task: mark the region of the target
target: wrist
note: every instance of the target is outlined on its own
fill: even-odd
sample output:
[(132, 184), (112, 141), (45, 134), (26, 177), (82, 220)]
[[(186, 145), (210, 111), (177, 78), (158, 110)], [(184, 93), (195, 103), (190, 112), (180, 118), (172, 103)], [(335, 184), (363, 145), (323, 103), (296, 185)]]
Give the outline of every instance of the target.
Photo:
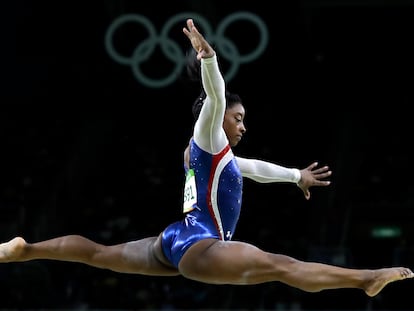
[(293, 171), (293, 176), (294, 174), (293, 181), (294, 182), (297, 184), (300, 182), (301, 178), (301, 173), (299, 169), (294, 168), (292, 169)]

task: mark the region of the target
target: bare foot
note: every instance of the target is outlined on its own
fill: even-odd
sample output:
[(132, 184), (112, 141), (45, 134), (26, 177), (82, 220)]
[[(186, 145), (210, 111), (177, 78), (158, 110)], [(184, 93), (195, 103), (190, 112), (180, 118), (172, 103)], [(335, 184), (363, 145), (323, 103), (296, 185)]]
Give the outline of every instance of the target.
[(7, 242), (3, 243), (0, 244), (0, 263), (4, 263), (16, 261), (19, 261), (21, 255), (23, 251), (26, 244), (26, 242), (23, 238), (19, 237), (16, 237), (11, 240)]
[(388, 284), (392, 282), (414, 277), (414, 273), (410, 269), (401, 267), (397, 267), (393, 268), (385, 268), (372, 271), (374, 274), (372, 279), (368, 283), (365, 291), (368, 296), (372, 297), (376, 295)]

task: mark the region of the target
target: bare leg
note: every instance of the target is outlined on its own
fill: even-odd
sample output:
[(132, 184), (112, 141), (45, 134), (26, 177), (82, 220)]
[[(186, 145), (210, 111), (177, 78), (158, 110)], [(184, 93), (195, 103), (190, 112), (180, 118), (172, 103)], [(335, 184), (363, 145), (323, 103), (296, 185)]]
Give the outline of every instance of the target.
[(77, 262), (104, 269), (109, 269), (117, 272), (126, 273), (169, 276), (170, 275), (178, 275), (178, 270), (170, 266), (164, 261), (161, 249), (161, 245), (159, 237), (152, 237), (139, 240), (111, 246), (107, 246), (96, 243), (84, 237), (77, 235), (69, 235), (35, 243), (27, 243), (22, 237), (17, 237), (5, 243), (0, 244), (0, 263), (13, 262), (19, 262), (37, 259), (46, 259), (64, 261)]
[(414, 277), (410, 269), (402, 267), (386, 268), (373, 270), (365, 269), (352, 269), (312, 262), (303, 262), (287, 256), (269, 253), (265, 252), (250, 244), (239, 242), (226, 242), (209, 239), (197, 243), (190, 248), (183, 257), (179, 266), (180, 272), (186, 277), (203, 282), (217, 284), (255, 284), (267, 282), (278, 281), (308, 292), (316, 292), (327, 289), (352, 288), (363, 289), (368, 296), (376, 296), (388, 283)]

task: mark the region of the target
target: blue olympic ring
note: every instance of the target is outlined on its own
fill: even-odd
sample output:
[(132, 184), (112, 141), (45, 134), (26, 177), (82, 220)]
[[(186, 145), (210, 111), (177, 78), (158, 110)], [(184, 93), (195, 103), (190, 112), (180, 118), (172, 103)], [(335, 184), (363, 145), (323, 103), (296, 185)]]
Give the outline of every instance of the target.
[[(267, 28), (264, 22), (256, 15), (250, 12), (243, 11), (233, 13), (222, 20), (214, 34), (209, 23), (205, 18), (198, 14), (193, 12), (184, 12), (173, 16), (166, 22), (159, 35), (149, 19), (139, 14), (129, 14), (123, 15), (113, 21), (108, 28), (105, 37), (105, 44), (108, 54), (117, 62), (123, 65), (127, 65), (131, 67), (134, 75), (138, 81), (149, 87), (158, 88), (166, 86), (174, 82), (182, 70), (185, 65), (185, 55), (176, 42), (169, 38), (169, 33), (175, 24), (180, 24), (190, 16), (195, 20), (205, 36), (211, 43), (215, 43), (217, 49), (221, 56), (227, 60), (231, 65), (227, 72), (224, 75), (226, 81), (230, 81), (236, 74), (240, 64), (250, 62), (259, 57), (264, 51), (268, 43), (269, 38)], [(251, 22), (258, 28), (260, 35), (258, 46), (251, 52), (244, 55), (240, 55), (239, 51), (234, 43), (225, 37), (225, 32), (231, 23), (239, 20), (243, 20)], [(149, 36), (134, 48), (131, 56), (127, 57), (117, 52), (113, 45), (113, 39), (116, 31), (124, 24), (133, 22), (143, 25)], [(140, 65), (149, 59), (157, 45), (160, 46), (165, 56), (175, 64), (172, 72), (162, 79), (152, 79), (143, 74), (141, 70)]]

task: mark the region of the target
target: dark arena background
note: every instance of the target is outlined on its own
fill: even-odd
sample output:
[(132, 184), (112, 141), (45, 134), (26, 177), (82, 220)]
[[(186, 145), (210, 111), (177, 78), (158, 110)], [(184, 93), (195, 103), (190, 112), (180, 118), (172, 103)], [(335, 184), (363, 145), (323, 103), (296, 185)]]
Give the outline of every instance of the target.
[[(260, 1), (146, 1), (114, 0), (92, 1), (15, 1), (1, 2), (1, 88), (0, 241), (6, 241), (19, 234), (32, 242), (67, 234), (80, 234), (104, 244), (115, 244), (158, 234), (165, 226), (181, 217), (183, 174), (182, 154), (192, 131), (191, 105), (199, 93), (199, 85), (189, 80), (184, 67), (185, 55), (190, 46), (182, 31), (186, 18), (191, 17), (216, 48), (229, 90), (240, 94), (245, 104), (247, 135), (234, 152), (242, 156), (262, 158), (287, 166), (303, 168), (315, 160), (332, 168), (331, 187), (311, 189), (311, 199), (306, 202), (299, 188), (291, 184), (259, 184), (245, 180), (243, 209), (234, 239), (250, 242), (270, 252), (287, 254), (296, 258), (360, 268), (376, 268), (395, 265), (414, 267), (414, 210), (413, 143), (414, 1)], [(391, 283), (375, 298), (368, 298), (361, 290), (345, 289), (307, 293), (277, 282), (251, 286), (217, 286), (199, 283), (180, 277), (155, 277), (121, 274), (76, 263), (36, 260), (28, 262), (0, 264), (0, 310), (319, 310), (414, 310), (413, 281)]]

